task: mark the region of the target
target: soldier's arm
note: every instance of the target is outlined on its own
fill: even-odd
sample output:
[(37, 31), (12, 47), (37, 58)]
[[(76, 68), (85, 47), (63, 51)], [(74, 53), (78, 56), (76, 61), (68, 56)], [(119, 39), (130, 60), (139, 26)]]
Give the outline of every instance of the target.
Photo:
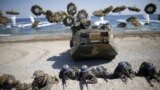
[[(32, 90), (32, 85), (30, 84), (24, 83), (20, 83), (20, 84), (16, 86), (16, 90)], [(37, 89), (36, 88), (36, 90), (37, 90)]]
[(126, 84), (127, 82), (127, 77), (124, 75), (123, 74), (120, 78), (122, 81), (123, 82)]
[(41, 88), (41, 90), (51, 90), (52, 87), (54, 83), (52, 76), (48, 76), (47, 82), (45, 87)]
[(32, 89), (35, 90), (39, 90), (38, 85), (34, 80), (32, 84)]
[(92, 74), (90, 75), (89, 76), (89, 80), (87, 80), (88, 85), (89, 84), (93, 84), (97, 83), (97, 78)]
[(88, 84), (93, 84), (97, 83), (97, 79), (95, 77), (93, 78), (92, 79), (87, 81)]
[(59, 76), (60, 79), (64, 78), (63, 77), (63, 73), (64, 72), (60, 71)]
[(46, 86), (40, 89), (41, 90), (51, 90), (53, 85), (54, 84), (47, 84)]
[(123, 69), (124, 74), (129, 78), (132, 79), (132, 78), (128, 70), (127, 69)]

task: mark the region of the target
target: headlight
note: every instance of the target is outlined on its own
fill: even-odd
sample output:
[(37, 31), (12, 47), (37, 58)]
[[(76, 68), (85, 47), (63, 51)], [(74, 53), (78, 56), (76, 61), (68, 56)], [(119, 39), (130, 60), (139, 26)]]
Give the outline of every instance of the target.
[(81, 33), (81, 37), (87, 38), (88, 37), (88, 33)]
[(104, 37), (108, 37), (109, 36), (108, 32), (101, 32), (101, 36)]

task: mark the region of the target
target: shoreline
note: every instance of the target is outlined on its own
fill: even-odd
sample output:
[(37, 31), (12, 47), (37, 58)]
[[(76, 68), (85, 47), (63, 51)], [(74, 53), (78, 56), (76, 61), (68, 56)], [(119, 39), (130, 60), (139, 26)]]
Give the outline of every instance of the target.
[[(64, 34), (62, 33), (57, 33), (55, 34), (38, 34), (22, 35), (1, 35), (0, 38), (0, 43), (13, 43), (28, 42), (40, 42), (53, 41), (70, 40), (71, 36), (71, 33)], [(118, 38), (133, 37), (138, 37), (145, 38), (154, 37), (152, 38), (156, 37), (160, 37), (160, 32), (113, 32), (112, 35), (113, 33), (113, 38)]]

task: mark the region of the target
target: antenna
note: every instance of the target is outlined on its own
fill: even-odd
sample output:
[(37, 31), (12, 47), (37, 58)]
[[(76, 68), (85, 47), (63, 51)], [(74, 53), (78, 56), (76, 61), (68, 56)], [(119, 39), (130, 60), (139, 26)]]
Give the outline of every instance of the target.
[(11, 19), (13, 27), (14, 26), (16, 26), (16, 16), (12, 16)]
[(36, 22), (35, 21), (34, 17), (31, 15), (29, 16), (32, 23)]
[(145, 13), (143, 14), (145, 15), (143, 15), (145, 19), (146, 19), (148, 24), (150, 23), (150, 19), (149, 14)]

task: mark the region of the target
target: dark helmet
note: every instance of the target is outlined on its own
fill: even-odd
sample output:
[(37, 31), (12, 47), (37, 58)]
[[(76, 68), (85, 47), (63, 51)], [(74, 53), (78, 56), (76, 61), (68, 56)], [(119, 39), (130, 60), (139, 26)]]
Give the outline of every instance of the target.
[(119, 68), (124, 69), (128, 67), (128, 62), (119, 62), (118, 65)]
[(81, 72), (85, 72), (89, 71), (89, 69), (87, 65), (83, 65), (81, 68)]
[(143, 62), (142, 64), (144, 69), (146, 69), (150, 70), (154, 68), (155, 66), (152, 64), (147, 62)]
[(97, 69), (96, 70), (99, 72), (103, 72), (104, 68), (103, 66), (99, 66), (95, 68)]
[(70, 69), (69, 64), (68, 66), (67, 64), (63, 66), (62, 69), (64, 72), (65, 73), (70, 71)]

